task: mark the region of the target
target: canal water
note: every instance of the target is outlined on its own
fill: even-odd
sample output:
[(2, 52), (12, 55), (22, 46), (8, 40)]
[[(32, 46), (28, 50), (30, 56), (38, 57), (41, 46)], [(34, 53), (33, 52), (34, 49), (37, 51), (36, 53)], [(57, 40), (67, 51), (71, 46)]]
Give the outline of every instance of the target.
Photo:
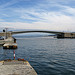
[[(15, 50), (16, 55), (16, 59), (19, 58), (23, 58), (29, 61), (30, 63), (36, 71), (38, 74), (39, 75), (75, 75), (75, 39), (59, 39), (47, 37), (35, 37), (31, 38), (23, 37), (24, 38), (20, 37), (16, 37), (17, 39), (18, 49)], [(9, 59), (13, 59), (13, 51), (12, 49), (8, 50), (9, 49), (5, 50), (3, 49), (1, 45), (0, 48), (0, 60)]]

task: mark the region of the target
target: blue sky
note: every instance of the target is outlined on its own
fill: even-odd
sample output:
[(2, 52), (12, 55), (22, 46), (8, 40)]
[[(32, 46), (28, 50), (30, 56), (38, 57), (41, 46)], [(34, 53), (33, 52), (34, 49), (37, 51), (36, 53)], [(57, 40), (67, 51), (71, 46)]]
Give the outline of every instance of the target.
[(75, 31), (75, 0), (0, 0), (0, 28), (5, 28), (5, 27), (17, 29), (38, 29), (45, 30), (64, 31)]

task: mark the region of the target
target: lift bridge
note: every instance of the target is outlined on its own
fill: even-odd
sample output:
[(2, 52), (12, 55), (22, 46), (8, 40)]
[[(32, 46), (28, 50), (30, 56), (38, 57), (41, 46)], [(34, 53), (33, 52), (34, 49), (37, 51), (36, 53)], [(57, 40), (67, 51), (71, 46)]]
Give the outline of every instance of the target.
[[(0, 36), (5, 36), (5, 39), (4, 40), (0, 40), (0, 44), (3, 44), (3, 47), (6, 48), (8, 47), (9, 48), (9, 45), (10, 45), (10, 48), (13, 48), (14, 47), (14, 48), (17, 48), (16, 39), (11, 36), (15, 34), (21, 34), (21, 33), (33, 33), (33, 32), (39, 32), (39, 33), (50, 33), (50, 34), (52, 33), (52, 34), (55, 34), (57, 39), (58, 38), (59, 39), (60, 38), (61, 39), (61, 38), (71, 38), (72, 39), (72, 38), (75, 38), (75, 33), (68, 33), (68, 32), (57, 32), (57, 31), (44, 31), (44, 30), (33, 30), (33, 31), (31, 30), (31, 31), (8, 31), (6, 30), (7, 31), (3, 30), (3, 32), (0, 32)], [(8, 44), (8, 43), (10, 43)], [(13, 45), (13, 46), (12, 45)], [(11, 47), (12, 46), (12, 47)]]

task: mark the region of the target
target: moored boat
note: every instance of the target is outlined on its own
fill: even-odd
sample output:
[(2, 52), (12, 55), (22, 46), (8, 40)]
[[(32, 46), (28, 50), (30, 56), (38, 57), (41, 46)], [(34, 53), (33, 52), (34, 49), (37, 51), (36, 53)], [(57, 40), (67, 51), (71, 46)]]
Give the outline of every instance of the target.
[(3, 49), (16, 49), (17, 48), (17, 44), (15, 43), (6, 43), (3, 45)]

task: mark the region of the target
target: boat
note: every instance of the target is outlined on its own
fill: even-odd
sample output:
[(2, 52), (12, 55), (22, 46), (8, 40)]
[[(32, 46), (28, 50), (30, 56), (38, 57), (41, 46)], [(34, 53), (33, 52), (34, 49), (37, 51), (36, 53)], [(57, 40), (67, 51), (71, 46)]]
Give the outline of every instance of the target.
[(17, 46), (16, 39), (12, 37), (10, 37), (4, 40), (5, 42), (3, 46), (3, 49), (17, 49)]
[(3, 45), (3, 49), (17, 49), (17, 44), (15, 43), (6, 43)]

